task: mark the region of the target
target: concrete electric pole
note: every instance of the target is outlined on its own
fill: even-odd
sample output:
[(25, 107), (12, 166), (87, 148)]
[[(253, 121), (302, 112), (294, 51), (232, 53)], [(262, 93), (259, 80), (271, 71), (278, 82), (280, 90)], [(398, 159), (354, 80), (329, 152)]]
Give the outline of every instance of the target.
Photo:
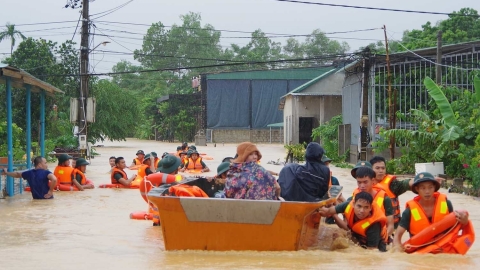
[(81, 39), (80, 52), (81, 50), (80, 63), (80, 83), (79, 108), (79, 132), (78, 134), (81, 157), (87, 158), (87, 121), (86, 117), (87, 113), (87, 100), (89, 92), (89, 29), (90, 25), (89, 18), (89, 0), (84, 0), (83, 3), (82, 20)]

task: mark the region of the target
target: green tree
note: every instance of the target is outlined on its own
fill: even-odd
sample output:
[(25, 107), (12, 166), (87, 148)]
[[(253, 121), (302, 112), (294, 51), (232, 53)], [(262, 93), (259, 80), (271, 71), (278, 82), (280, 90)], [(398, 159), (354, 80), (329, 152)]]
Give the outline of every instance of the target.
[[(404, 32), (402, 39), (402, 44), (407, 48), (411, 50), (421, 48), (436, 46), (437, 38), (437, 34), (440, 29), (442, 32), (442, 40), (444, 44), (449, 44), (477, 40), (480, 38), (480, 17), (476, 9), (470, 8), (462, 8), (457, 12), (453, 12), (448, 19), (440, 21), (434, 25), (430, 21), (424, 24), (421, 29), (408, 30)], [(398, 46), (399, 47), (394, 47), (392, 51), (404, 51), (404, 47)]]
[(137, 96), (130, 92), (121, 88), (117, 85), (107, 80), (103, 79), (93, 84), (93, 95), (96, 99), (96, 112), (95, 123), (91, 123), (88, 128), (89, 140), (92, 141), (103, 141), (107, 139), (112, 141), (117, 140), (124, 140), (135, 133), (135, 129), (137, 125), (138, 109), (137, 104), (138, 100)]
[(11, 43), (11, 53), (13, 53), (13, 47), (14, 47), (16, 42), (16, 38), (19, 37), (25, 40), (26, 38), (20, 31), (16, 30), (15, 31), (15, 26), (14, 24), (6, 23), (5, 28), (6, 26), (6, 30), (2, 32), (0, 32), (0, 42), (7, 39), (10, 39)]

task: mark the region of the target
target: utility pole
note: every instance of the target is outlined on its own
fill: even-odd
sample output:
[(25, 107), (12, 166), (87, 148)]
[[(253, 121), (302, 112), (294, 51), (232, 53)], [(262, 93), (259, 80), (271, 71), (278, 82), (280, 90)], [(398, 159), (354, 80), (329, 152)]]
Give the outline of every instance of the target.
[(360, 160), (367, 161), (367, 146), (369, 142), (368, 133), (368, 126), (369, 122), (368, 115), (368, 96), (370, 73), (370, 57), (371, 55), (369, 47), (366, 47), (363, 53), (363, 62), (364, 60), (363, 67), (363, 75), (362, 98), (362, 104), (361, 109), (362, 107), (361, 126), (361, 134), (360, 145), (361, 143), (360, 152)]
[[(388, 40), (386, 32), (386, 26), (384, 24), (383, 28), (384, 30), (385, 44), (386, 51), (387, 73), (388, 91), (389, 107), (389, 129), (395, 129), (396, 127), (395, 114), (395, 103), (393, 99), (392, 89), (391, 82), (390, 61), (389, 52)], [(395, 155), (395, 136), (391, 134), (390, 139), (389, 147), (390, 151), (390, 159), (394, 159)]]
[(439, 86), (442, 82), (442, 65), (441, 67), (442, 61), (442, 32), (440, 29), (437, 34), (437, 55), (436, 64), (437, 62), (436, 69), (436, 82)]
[(79, 132), (78, 137), (80, 146), (81, 156), (85, 158), (87, 155), (87, 141), (87, 121), (86, 117), (87, 113), (87, 108), (86, 108), (89, 91), (89, 78), (88, 74), (89, 70), (89, 6), (89, 0), (84, 0), (83, 3), (82, 19), (81, 42), (80, 48), (81, 52), (80, 61), (80, 84), (79, 107)]

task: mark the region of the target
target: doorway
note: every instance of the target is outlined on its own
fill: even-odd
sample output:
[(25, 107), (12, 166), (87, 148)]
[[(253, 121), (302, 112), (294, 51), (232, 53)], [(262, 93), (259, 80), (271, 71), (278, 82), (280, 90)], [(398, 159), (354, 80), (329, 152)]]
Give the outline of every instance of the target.
[(312, 133), (314, 122), (314, 117), (300, 117), (299, 120), (299, 143), (301, 144), (305, 142), (307, 144), (311, 142), (312, 142)]

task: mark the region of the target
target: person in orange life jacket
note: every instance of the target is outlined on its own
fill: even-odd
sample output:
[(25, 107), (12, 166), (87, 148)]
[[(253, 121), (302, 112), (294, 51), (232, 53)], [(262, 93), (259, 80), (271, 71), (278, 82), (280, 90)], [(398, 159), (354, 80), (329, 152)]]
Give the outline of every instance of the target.
[[(404, 250), (401, 241), (403, 234), (407, 231), (413, 236), (418, 233), (431, 224), (440, 220), (453, 211), (453, 205), (444, 194), (438, 192), (440, 184), (433, 175), (427, 172), (423, 172), (416, 175), (411, 191), (419, 195), (406, 203), (406, 209), (403, 211), (402, 216), (394, 237), (394, 245), (395, 249)], [(464, 225), (468, 224), (468, 213), (465, 211), (454, 211), (458, 222)]]
[(92, 189), (95, 187), (91, 184), (86, 184), (86, 178), (84, 174), (86, 171), (86, 166), (90, 164), (84, 159), (80, 158), (76, 160), (76, 162), (75, 167), (71, 175), (71, 180), (72, 184), (76, 186), (80, 191), (84, 191), (84, 189)]
[[(410, 190), (413, 184), (413, 179), (398, 180), (396, 177), (397, 176), (386, 174), (386, 162), (385, 158), (378, 156), (374, 156), (370, 161), (372, 168), (376, 173), (376, 177), (374, 180), (374, 184), (376, 188), (380, 188), (385, 191), (392, 201), (392, 205), (394, 209), (394, 228), (396, 229), (401, 218), (400, 211), (400, 203), (398, 197), (407, 191)], [(443, 178), (435, 177), (435, 180), (441, 184)]]
[[(370, 163), (366, 161), (361, 161), (356, 164), (356, 166), (351, 170), (351, 174), (357, 181), (358, 188), (353, 191), (354, 196), (356, 193), (361, 191), (365, 191), (369, 193), (374, 197), (374, 201), (384, 212), (387, 219), (387, 231), (389, 236), (393, 233), (394, 229), (393, 208), (391, 200), (386, 194), (383, 190), (374, 187), (373, 180), (376, 175), (372, 168)], [(351, 197), (347, 199), (347, 202), (353, 198)]]
[(53, 174), (54, 174), (58, 181), (57, 185), (58, 184), (71, 185), (72, 183), (71, 179), (71, 175), (74, 169), (70, 165), (70, 159), (72, 159), (72, 157), (66, 154), (62, 154), (58, 156), (58, 165), (55, 169)]
[(109, 174), (111, 174), (113, 167), (115, 167), (115, 161), (116, 157), (115, 156), (111, 156), (109, 159), (109, 164), (111, 169), (110, 170), (108, 173)]
[(111, 179), (111, 183), (113, 184), (117, 184), (119, 183), (125, 186), (130, 186), (132, 182), (136, 177), (136, 173), (129, 178), (127, 178), (127, 174), (123, 171), (126, 167), (126, 163), (124, 158), (122, 157), (117, 157), (115, 160), (115, 167), (112, 168)]
[(160, 172), (162, 162), (164, 158), (168, 155), (170, 154), (168, 152), (164, 152), (161, 157), (162, 158), (158, 160), (157, 165), (156, 172)]
[(158, 157), (158, 156), (156, 152), (151, 152), (151, 154), (154, 158), (153, 163), (155, 171), (158, 169), (159, 165), (161, 159), (159, 158)]
[[(329, 182), (329, 186), (334, 185), (340, 186), (340, 184), (337, 178), (332, 175), (332, 171), (330, 169), (330, 174), (331, 174)], [(332, 160), (325, 155), (324, 154), (321, 160), (324, 164), (325, 166), (329, 167), (330, 164)], [(325, 219), (325, 223), (330, 224), (335, 224), (335, 218), (334, 220), (333, 216), (330, 216)], [(345, 201), (346, 200), (343, 196), (343, 194), (340, 194), (338, 198), (336, 203), (333, 205), (336, 205)]]
[(144, 151), (143, 150), (139, 150), (136, 152), (136, 156), (137, 156), (133, 161), (129, 168), (131, 168), (137, 165), (139, 165), (143, 164), (144, 159), (145, 155)]
[(154, 153), (150, 153), (145, 155), (145, 158), (142, 165), (139, 167), (138, 171), (138, 175), (142, 177), (142, 178), (151, 174), (154, 172), (155, 172), (155, 166), (154, 164), (155, 158), (153, 154)]
[(180, 167), (183, 168), (184, 168), (185, 164), (185, 162), (186, 164), (188, 160), (187, 156), (187, 152), (182, 151), (182, 152), (179, 153), (179, 157), (181, 161), (181, 163)]
[(161, 167), (159, 167), (159, 170), (161, 173), (174, 175), (178, 173), (178, 171), (181, 161), (179, 158), (174, 155), (166, 155), (166, 156), (162, 158)]
[(328, 208), (323, 207), (319, 209), (319, 213), (323, 216), (326, 216), (341, 213), (345, 216), (346, 221), (341, 220), (338, 216), (334, 216), (338, 225), (345, 230), (351, 230), (353, 241), (358, 243), (363, 247), (369, 249), (377, 249), (382, 252), (386, 252), (386, 242), (387, 238), (386, 225), (386, 218), (383, 212), (373, 200), (373, 196), (369, 192), (361, 191), (355, 195), (354, 200)]
[(54, 189), (57, 185), (57, 179), (53, 173), (48, 170), (48, 166), (45, 158), (41, 156), (36, 156), (33, 160), (34, 169), (27, 170), (22, 172), (21, 171), (9, 172), (4, 168), (0, 168), (3, 172), (3, 175), (7, 175), (16, 178), (21, 178), (26, 179), (31, 189), (31, 192), (33, 199), (53, 199), (53, 193)]
[(182, 172), (184, 172), (186, 170), (200, 170), (200, 172), (209, 172), (210, 170), (207, 166), (202, 160), (199, 156), (199, 153), (195, 150), (191, 152), (190, 157), (186, 163), (185, 163), (184, 167), (179, 170)]

